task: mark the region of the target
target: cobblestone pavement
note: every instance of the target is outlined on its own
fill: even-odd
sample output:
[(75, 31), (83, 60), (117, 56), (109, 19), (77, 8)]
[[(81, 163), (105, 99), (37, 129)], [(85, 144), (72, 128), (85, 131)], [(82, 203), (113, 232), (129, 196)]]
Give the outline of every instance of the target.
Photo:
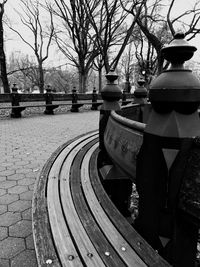
[(58, 146), (70, 139), (78, 135), (98, 128), (98, 124), (99, 114), (97, 110), (92, 112), (70, 113), (51, 116), (44, 115), (33, 117), (14, 119), (9, 118), (0, 120), (0, 267), (36, 267), (37, 265), (32, 234), (31, 211), (31, 204), (34, 185), (36, 179), (41, 169), (45, 162), (50, 156), (52, 152), (56, 150)]

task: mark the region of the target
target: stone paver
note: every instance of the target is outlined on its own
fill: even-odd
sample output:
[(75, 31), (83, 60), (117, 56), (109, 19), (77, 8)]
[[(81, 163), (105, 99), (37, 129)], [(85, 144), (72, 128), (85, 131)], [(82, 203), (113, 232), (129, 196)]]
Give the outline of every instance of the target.
[(9, 236), (18, 237), (26, 237), (30, 235), (32, 231), (32, 225), (31, 221), (26, 220), (22, 220), (13, 225), (9, 227)]
[(9, 260), (1, 259), (0, 262), (0, 267), (9, 267), (10, 265), (9, 264)]
[(32, 200), (33, 191), (27, 191), (25, 192), (20, 194), (20, 199), (23, 200)]
[(9, 176), (8, 175), (7, 180), (15, 180), (13, 181), (17, 180), (15, 181), (23, 179), (25, 176), (24, 174), (14, 174)]
[(34, 245), (33, 236), (32, 234), (27, 237), (26, 238), (26, 245), (28, 249), (34, 249)]
[(0, 189), (0, 196), (2, 196), (6, 194), (6, 190), (4, 189)]
[(9, 226), (19, 221), (20, 219), (21, 221), (21, 217), (20, 213), (9, 212), (5, 212), (7, 213), (2, 213), (4, 214), (0, 215), (0, 226)]
[(36, 267), (37, 265), (36, 259), (35, 252), (34, 250), (26, 250), (24, 251), (15, 257), (11, 262), (11, 267)]
[(98, 128), (99, 112), (87, 112), (59, 114), (53, 116), (47, 116), (43, 115), (14, 119), (7, 118), (0, 119), (0, 133), (1, 137), (0, 144), (0, 153), (5, 156), (0, 158), (0, 267), (37, 267), (37, 264), (32, 233), (32, 215), (31, 202), (36, 179), (46, 161), (55, 150), (63, 143), (79, 135)]
[(4, 239), (8, 236), (8, 231), (7, 227), (0, 227), (0, 241)]
[(12, 187), (16, 185), (16, 181), (12, 181), (4, 180), (6, 181), (1, 181), (0, 186), (1, 189), (7, 189)]
[(10, 193), (6, 194), (0, 197), (0, 205), (4, 204), (6, 205), (16, 201), (19, 199), (19, 196), (15, 194), (8, 194)]
[(20, 194), (27, 191), (27, 186), (23, 186), (17, 185), (18, 186), (13, 186), (13, 187), (8, 189), (8, 193), (13, 194)]
[(26, 220), (32, 220), (32, 208), (30, 208), (22, 212), (22, 218)]
[(31, 207), (31, 201), (23, 200), (19, 200), (15, 202), (8, 205), (8, 209), (9, 211), (18, 212), (16, 211), (21, 212)]
[(7, 205), (0, 205), (0, 215), (6, 212), (7, 210)]
[(12, 258), (17, 255), (17, 254), (25, 249), (25, 243), (23, 238), (9, 237), (0, 242), (0, 258), (3, 258), (8, 259)]

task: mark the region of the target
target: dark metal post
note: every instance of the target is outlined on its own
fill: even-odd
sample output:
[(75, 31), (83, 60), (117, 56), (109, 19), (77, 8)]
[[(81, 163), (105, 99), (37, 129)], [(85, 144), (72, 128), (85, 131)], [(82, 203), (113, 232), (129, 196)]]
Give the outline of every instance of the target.
[(149, 105), (147, 105), (147, 97), (148, 93), (147, 90), (144, 85), (145, 85), (145, 81), (143, 77), (140, 77), (137, 82), (137, 86), (134, 92), (134, 103), (140, 104), (139, 119), (140, 122), (145, 122), (149, 112)]
[(107, 85), (102, 89), (101, 94), (103, 101), (103, 103), (100, 110), (99, 131), (99, 147), (101, 151), (103, 158), (106, 158), (107, 153), (106, 152), (104, 144), (104, 134), (109, 117), (112, 110), (121, 110), (120, 106), (119, 101), (122, 95), (121, 90), (118, 86), (115, 81), (117, 80), (118, 76), (114, 71), (115, 70), (111, 70), (106, 76), (107, 80)]
[(49, 115), (53, 115), (54, 114), (54, 110), (52, 109), (54, 109), (52, 105), (53, 97), (52, 92), (52, 90), (49, 84), (48, 87), (47, 86), (45, 97), (46, 101), (46, 105), (47, 105), (45, 110), (44, 113)]
[(77, 92), (75, 86), (72, 91), (72, 103), (71, 110), (69, 111), (74, 112), (79, 112), (79, 105), (77, 105), (78, 101), (78, 97)]
[(17, 88), (16, 84), (13, 84), (11, 96), (12, 102), (12, 107), (13, 107), (11, 111), (11, 117), (14, 118), (20, 118), (21, 116), (21, 111), (22, 111), (26, 108), (24, 107), (20, 107), (20, 96), (18, 92), (18, 88)]
[[(196, 161), (194, 173), (194, 165), (190, 159), (195, 148), (197, 150), (196, 155), (200, 155), (200, 150), (195, 144), (196, 136), (200, 136), (200, 121), (198, 111), (197, 112), (200, 102), (200, 82), (195, 78), (190, 70), (184, 69), (183, 63), (191, 58), (196, 48), (188, 44), (184, 39), (184, 34), (177, 34), (171, 44), (161, 50), (165, 59), (171, 62), (171, 67), (156, 78), (152, 83), (150, 87), (149, 96), (152, 106), (152, 110), (143, 136), (143, 143), (137, 158), (137, 163), (136, 184), (139, 195), (139, 215), (135, 222), (135, 227), (151, 246), (155, 249), (170, 263), (176, 267), (194, 267), (197, 248), (198, 229), (200, 224), (199, 192), (200, 176), (200, 163)], [(192, 185), (193, 199), (196, 195), (196, 200), (192, 199), (191, 195), (185, 194), (185, 202), (189, 202), (191, 208), (184, 208), (180, 206), (181, 199), (180, 190), (185, 183)]]
[(140, 77), (137, 82), (138, 86), (136, 88), (134, 92), (134, 98), (135, 96), (134, 103), (145, 104), (147, 103), (147, 90), (144, 85), (145, 84), (145, 80), (141, 77)]
[(126, 105), (126, 97), (127, 99), (126, 94), (126, 90), (124, 88), (122, 95), (122, 106), (125, 105)]
[(97, 110), (98, 107), (97, 102), (98, 95), (97, 94), (96, 88), (94, 86), (92, 97), (92, 105), (91, 110)]
[[(117, 111), (121, 109), (119, 101), (122, 96), (121, 90), (116, 82), (118, 76), (112, 69), (106, 76), (107, 80), (107, 85), (103, 88), (101, 92), (103, 103), (100, 110), (99, 133), (99, 149), (100, 147), (99, 157), (100, 167), (104, 168), (107, 165), (112, 165), (113, 164), (107, 153), (104, 143), (104, 134), (110, 115), (113, 110)], [(113, 202), (120, 211), (125, 217), (129, 217), (130, 215), (128, 208), (129, 207), (128, 202), (131, 192), (132, 188), (132, 184), (131, 180), (127, 179), (121, 179), (115, 175), (112, 179), (106, 179), (103, 181), (103, 185), (106, 191), (111, 198)]]

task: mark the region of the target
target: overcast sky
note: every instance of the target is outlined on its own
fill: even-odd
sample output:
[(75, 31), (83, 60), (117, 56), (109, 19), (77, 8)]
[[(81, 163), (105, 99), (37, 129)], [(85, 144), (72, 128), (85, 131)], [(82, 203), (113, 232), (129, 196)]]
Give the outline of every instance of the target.
[[(5, 29), (6, 33), (6, 40), (5, 45), (7, 57), (8, 57), (11, 52), (14, 51), (20, 52), (24, 54), (33, 54), (32, 50), (25, 44), (15, 35), (12, 32)], [(18, 20), (16, 14), (13, 10), (15, 8), (19, 8), (19, 4), (20, 0), (8, 0), (8, 1), (5, 6), (5, 12), (9, 17), (15, 25), (19, 27)], [(179, 14), (184, 11), (188, 8), (191, 7), (192, 3), (196, 1), (194, 0), (176, 0), (175, 4), (175, 8), (173, 8), (173, 14), (175, 15)], [(63, 64), (65, 61), (61, 55), (59, 56), (57, 51), (53, 50), (50, 55), (50, 61), (49, 59), (47, 63), (57, 65)], [(200, 59), (200, 34), (199, 37), (198, 37), (189, 42), (196, 46), (198, 50), (195, 54), (195, 60), (196, 60)]]

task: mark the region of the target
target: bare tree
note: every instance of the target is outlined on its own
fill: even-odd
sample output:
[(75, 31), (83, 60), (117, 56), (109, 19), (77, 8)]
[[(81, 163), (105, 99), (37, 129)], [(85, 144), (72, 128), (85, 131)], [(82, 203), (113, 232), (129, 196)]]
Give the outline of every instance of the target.
[[(186, 12), (180, 13), (177, 17), (173, 17), (172, 14), (171, 14), (175, 5), (175, 0), (171, 0), (171, 3), (168, 10), (167, 15), (167, 22), (170, 30), (173, 36), (175, 35), (176, 31), (176, 27), (181, 27), (187, 37), (187, 40), (191, 40), (191, 39), (195, 38), (196, 35), (200, 33), (200, 1), (198, 0), (193, 3), (193, 6), (190, 7), (192, 8), (185, 11)], [(188, 21), (190, 22), (185, 22)]]
[(130, 79), (131, 81), (133, 77), (133, 73), (135, 70), (135, 54), (133, 51), (133, 42), (131, 42), (128, 46), (126, 51), (123, 54), (119, 63), (120, 73), (123, 78), (125, 78), (125, 86), (124, 88), (126, 92), (130, 92), (131, 88)]
[(39, 84), (40, 80), (37, 63), (32, 59), (34, 58), (30, 58), (30, 56), (22, 54), (16, 55), (16, 53), (12, 52), (8, 60), (8, 73), (9, 79), (13, 82), (11, 83), (16, 83), (23, 89), (32, 89)]
[[(161, 53), (161, 49), (166, 42), (173, 38), (176, 31), (182, 29), (185, 33), (186, 39), (191, 39), (195, 37), (200, 31), (200, 27), (199, 23), (200, 17), (200, 0), (196, 1), (192, 8), (182, 13), (175, 17), (172, 16), (172, 12), (175, 5), (175, 0), (152, 0), (148, 1), (144, 4), (140, 14), (137, 18), (137, 23), (140, 29), (149, 42), (151, 43), (156, 52), (157, 56), (157, 66), (158, 64), (157, 72), (160, 73), (163, 68), (163, 64), (164, 60)], [(137, 10), (134, 6), (135, 0), (133, 0), (133, 7), (128, 9), (124, 6), (125, 10), (131, 14), (135, 17)], [(183, 22), (188, 15), (188, 23)], [(166, 11), (164, 14), (164, 9)]]
[[(94, 44), (96, 42), (96, 38), (94, 34), (92, 39), (88, 38), (90, 32), (91, 35), (91, 25), (89, 20), (88, 15), (85, 11), (84, 6), (84, 0), (72, 0), (68, 1), (64, 0), (55, 0), (56, 8), (54, 8), (54, 13), (61, 22), (56, 28), (57, 29), (56, 40), (58, 46), (61, 51), (71, 63), (71, 64), (77, 68), (79, 75), (79, 92), (85, 92), (87, 83), (88, 73), (93, 64), (95, 58), (99, 53), (99, 52)], [(98, 1), (94, 1), (96, 6)]]
[(7, 75), (6, 59), (4, 49), (4, 30), (3, 23), (4, 9), (5, 5), (7, 2), (7, 0), (3, 0), (1, 4), (0, 2), (0, 62), (1, 74), (1, 78), (3, 85), (4, 89), (4, 93), (10, 93), (9, 85)]
[[(53, 15), (51, 5), (45, 0), (45, 7), (41, 5), (39, 0), (21, 0), (22, 5), (21, 7), (21, 11), (17, 11), (18, 14), (23, 27), (32, 35), (32, 41), (25, 37), (24, 33), (20, 31), (9, 25), (9, 28), (17, 34), (25, 44), (27, 44), (33, 51), (36, 57), (38, 66), (37, 70), (38, 70), (39, 81), (38, 85), (40, 90), (40, 94), (44, 92), (44, 78), (43, 65), (44, 61), (48, 58), (49, 54), (50, 46), (51, 45), (54, 32), (53, 19)], [(44, 17), (47, 15), (49, 16), (49, 20), (44, 21)]]
[(136, 15), (131, 22), (127, 12), (121, 8), (120, 0), (105, 0), (101, 1), (96, 9), (89, 3), (93, 1), (85, 1), (85, 9), (87, 13), (96, 36), (97, 40), (95, 43), (100, 53), (95, 62), (95, 66), (99, 73), (99, 87), (101, 90), (101, 80), (102, 70), (104, 66), (107, 73), (111, 68), (115, 69), (117, 66), (123, 52), (125, 48), (128, 43), (133, 30), (136, 23), (137, 16), (139, 16), (141, 9), (143, 5), (146, 0), (140, 0), (136, 1), (135, 6), (138, 10)]
[[(135, 28), (131, 39), (133, 44), (135, 48), (135, 58), (137, 59), (138, 73), (139, 75), (144, 77), (147, 85), (148, 85), (151, 80), (152, 76), (156, 75), (157, 69), (157, 55), (155, 49), (152, 44), (146, 37), (143, 33), (138, 26)], [(159, 31), (156, 36), (160, 36)], [(160, 32), (162, 32), (162, 28), (161, 27)]]

